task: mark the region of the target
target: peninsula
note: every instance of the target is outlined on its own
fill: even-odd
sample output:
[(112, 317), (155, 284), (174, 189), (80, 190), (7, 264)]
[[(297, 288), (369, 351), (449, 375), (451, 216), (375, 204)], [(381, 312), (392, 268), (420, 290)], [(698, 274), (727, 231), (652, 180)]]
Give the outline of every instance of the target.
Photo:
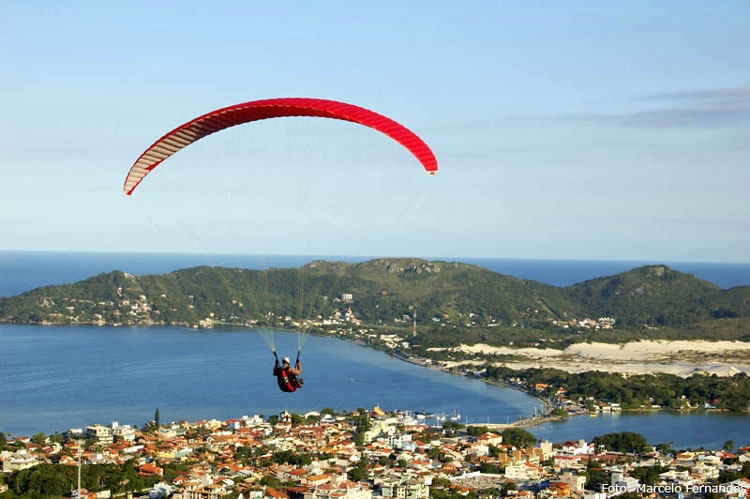
[(0, 300), (0, 322), (18, 324), (93, 324), (103, 326), (181, 326), (207, 330), (230, 327), (260, 327), (308, 331), (356, 341), (397, 354), (416, 363), (470, 375), (498, 368), (525, 369), (542, 367), (572, 373), (597, 371), (624, 374), (668, 374), (687, 377), (697, 374), (729, 377), (750, 372), (750, 285), (726, 289), (663, 265), (646, 266), (562, 288), (502, 274), (464, 263), (410, 259), (377, 259), (359, 263), (316, 261), (298, 269), (255, 270), (214, 267), (195, 267), (159, 275), (135, 276), (119, 271), (101, 274), (74, 284), (43, 287)]

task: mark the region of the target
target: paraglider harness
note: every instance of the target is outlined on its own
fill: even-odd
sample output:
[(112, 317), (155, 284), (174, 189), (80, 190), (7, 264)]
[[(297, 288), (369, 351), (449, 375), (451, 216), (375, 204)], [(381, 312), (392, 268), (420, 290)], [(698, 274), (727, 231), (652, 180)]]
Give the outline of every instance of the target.
[[(302, 378), (298, 378), (295, 374), (289, 372), (289, 365), (285, 368), (281, 366), (276, 351), (273, 352), (275, 359), (275, 365), (273, 373), (277, 378), (279, 388), (284, 392), (290, 393), (303, 386), (304, 382)], [(300, 370), (300, 352), (298, 351), (295, 363), (297, 369)]]

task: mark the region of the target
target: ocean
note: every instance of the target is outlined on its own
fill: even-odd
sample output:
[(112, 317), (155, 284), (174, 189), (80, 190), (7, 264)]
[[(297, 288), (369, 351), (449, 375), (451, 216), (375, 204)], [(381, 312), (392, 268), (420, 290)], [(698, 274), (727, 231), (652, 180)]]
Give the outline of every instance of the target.
[[(82, 326), (40, 326), (0, 325), (0, 432), (23, 436), (115, 422), (140, 426), (150, 420), (158, 407), (162, 421), (179, 420), (223, 419), (255, 414), (273, 415), (283, 410), (300, 413), (331, 407), (339, 411), (379, 406), (387, 410), (405, 410), (457, 417), (463, 423), (503, 423), (530, 416), (542, 408), (540, 401), (519, 391), (402, 362), (382, 352), (331, 337), (310, 337), (302, 355), (306, 387), (292, 395), (280, 393), (271, 374), (273, 357), (257, 332), (246, 330), (210, 332), (171, 327), (149, 329)], [(0, 296), (8, 296), (45, 285), (69, 283), (116, 269), (139, 275), (159, 273), (197, 265), (215, 265), (250, 268), (297, 267), (313, 258), (287, 256), (189, 255), (94, 253), (0, 252)], [(655, 414), (628, 414), (579, 418), (529, 429), (539, 438), (562, 441), (627, 430), (643, 434), (652, 443), (671, 443), (677, 448), (720, 448), (727, 439), (740, 444), (750, 444), (750, 417), (718, 414), (679, 415), (660, 411)], [(473, 263), (501, 273), (561, 286), (627, 270), (644, 263), (528, 260), (477, 260), (443, 259)], [(750, 284), (750, 264), (671, 264), (675, 268), (725, 287)], [(277, 333), (279, 351), (293, 354), (297, 344), (293, 333)], [(358, 262), (367, 258), (323, 258)]]

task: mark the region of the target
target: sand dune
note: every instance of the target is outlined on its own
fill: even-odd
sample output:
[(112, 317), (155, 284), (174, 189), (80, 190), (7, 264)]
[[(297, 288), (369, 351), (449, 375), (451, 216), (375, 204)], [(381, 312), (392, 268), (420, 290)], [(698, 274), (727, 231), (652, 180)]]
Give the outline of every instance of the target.
[[(601, 371), (639, 374), (661, 372), (684, 376), (700, 371), (721, 376), (730, 376), (740, 372), (750, 373), (750, 343), (731, 341), (665, 341), (641, 341), (622, 344), (592, 343), (581, 343), (572, 345), (562, 351), (550, 349), (528, 348), (494, 347), (485, 344), (461, 345), (458, 350), (468, 353), (481, 353), (485, 355), (513, 355), (519, 359), (511, 361), (498, 361), (496, 364), (518, 369), (534, 367), (557, 368), (568, 372)], [(457, 362), (449, 365), (461, 364)]]

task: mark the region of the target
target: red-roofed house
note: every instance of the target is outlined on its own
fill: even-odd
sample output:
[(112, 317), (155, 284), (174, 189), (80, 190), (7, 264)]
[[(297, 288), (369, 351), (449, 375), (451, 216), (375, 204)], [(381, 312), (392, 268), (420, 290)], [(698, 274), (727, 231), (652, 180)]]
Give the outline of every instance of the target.
[(156, 465), (152, 463), (145, 463), (138, 468), (138, 474), (142, 476), (163, 476), (163, 469)]

